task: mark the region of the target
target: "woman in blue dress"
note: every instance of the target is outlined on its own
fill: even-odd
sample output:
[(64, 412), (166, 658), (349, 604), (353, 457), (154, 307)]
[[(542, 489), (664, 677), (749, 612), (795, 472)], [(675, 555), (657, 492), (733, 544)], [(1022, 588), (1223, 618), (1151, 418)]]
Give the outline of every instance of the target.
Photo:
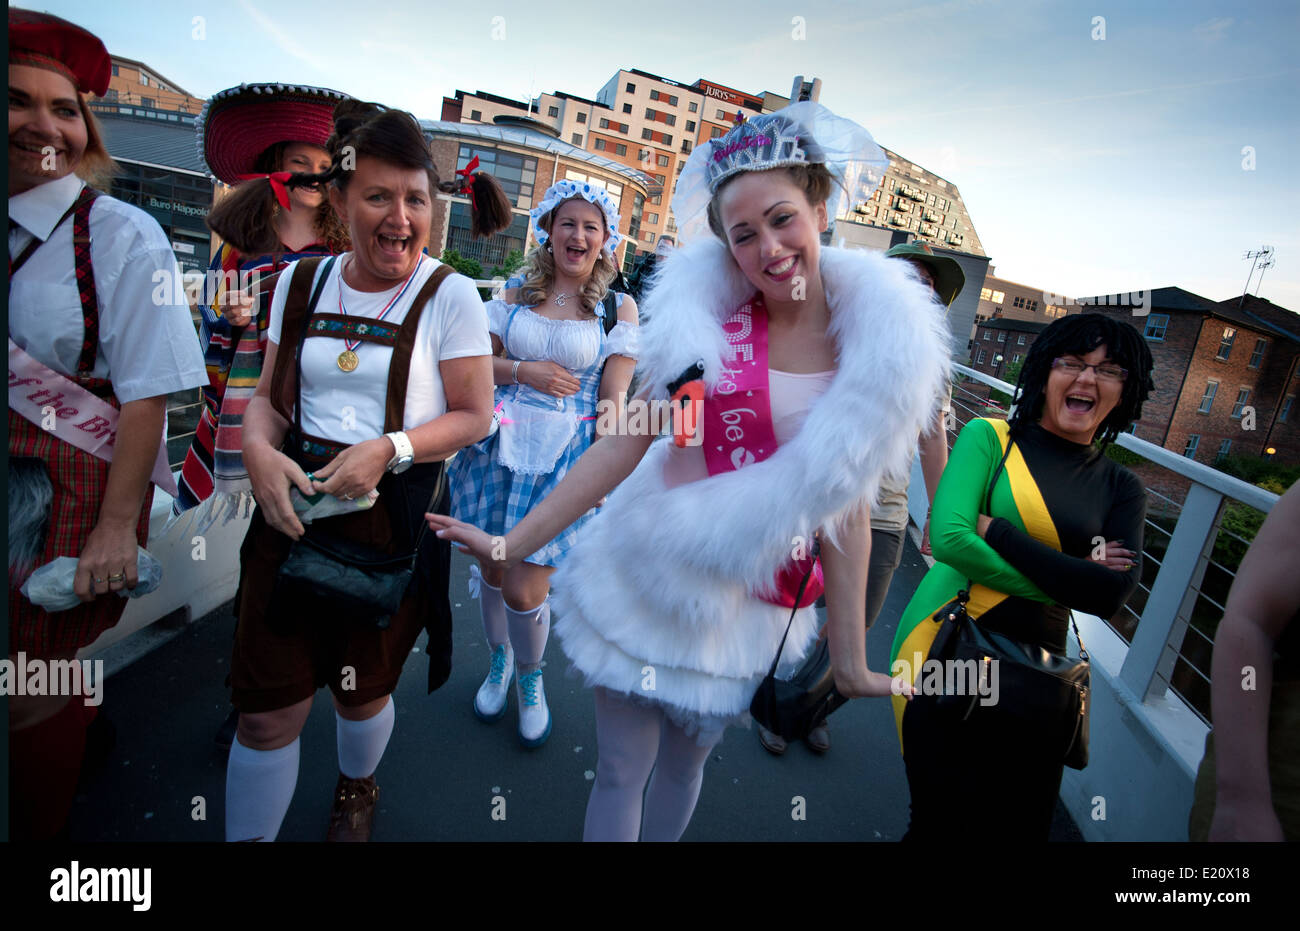
[[(495, 356), (496, 412), (493, 433), (457, 456), (451, 469), (452, 515), (496, 537), (502, 537), (554, 488), (609, 424), (617, 423), (635, 365), (639, 335), (636, 302), (621, 293), (605, 299), (618, 270), (613, 257), (620, 237), (618, 207), (605, 189), (567, 179), (552, 186), (531, 213), (537, 242), (524, 267), (487, 306)], [(474, 711), (481, 720), (496, 721), (505, 715), (512, 676), (519, 706), (519, 734), (524, 746), (539, 747), (550, 736), (551, 718), (544, 694), (541, 664), (550, 629), (549, 579), (594, 511), (580, 517), (522, 563), (506, 571), (472, 568), (471, 590), (480, 600), (485, 633), (491, 652), (489, 671), (475, 698)]]

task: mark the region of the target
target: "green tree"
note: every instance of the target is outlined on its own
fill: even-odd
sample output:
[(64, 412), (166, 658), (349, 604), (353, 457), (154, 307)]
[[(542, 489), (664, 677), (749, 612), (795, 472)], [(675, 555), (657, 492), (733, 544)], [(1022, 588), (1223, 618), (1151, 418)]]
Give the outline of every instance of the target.
[(506, 256), (502, 264), (494, 268), (489, 277), (507, 279), (524, 264), (524, 257), (522, 251), (517, 249), (512, 249)]
[(456, 271), (472, 279), (480, 279), (485, 278), (483, 268), (479, 262), (471, 258), (461, 256), (456, 250), (447, 248), (441, 256), (441, 261), (450, 266)]

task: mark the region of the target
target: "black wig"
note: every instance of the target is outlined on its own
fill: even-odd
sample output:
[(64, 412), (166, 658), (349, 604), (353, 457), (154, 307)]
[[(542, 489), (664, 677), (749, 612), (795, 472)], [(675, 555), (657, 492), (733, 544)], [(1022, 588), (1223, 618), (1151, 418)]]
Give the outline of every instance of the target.
[(1094, 440), (1103, 449), (1140, 417), (1143, 403), (1154, 389), (1152, 356), (1143, 336), (1129, 322), (1099, 313), (1085, 313), (1060, 318), (1046, 327), (1030, 347), (1017, 382), (1015, 398), (1016, 408), (1010, 419), (1011, 431), (1016, 432), (1038, 421), (1042, 414), (1045, 398), (1045, 388), (1055, 359), (1065, 354), (1084, 356), (1104, 344), (1112, 361), (1128, 370), (1120, 398), (1115, 407), (1100, 424)]

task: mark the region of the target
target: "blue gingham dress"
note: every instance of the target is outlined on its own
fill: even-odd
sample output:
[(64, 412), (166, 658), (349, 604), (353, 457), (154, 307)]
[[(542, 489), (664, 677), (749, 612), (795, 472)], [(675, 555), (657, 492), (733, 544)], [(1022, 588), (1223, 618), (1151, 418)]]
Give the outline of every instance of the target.
[[(621, 321), (606, 335), (603, 326), (604, 303), (597, 305), (596, 318), (584, 321), (552, 320), (537, 314), (526, 306), (495, 300), (487, 304), (491, 332), (500, 337), (509, 359), (523, 361), (551, 361), (565, 366), (580, 383), (579, 392), (561, 399), (521, 384), (497, 386), (495, 396), (499, 424), (490, 436), (458, 452), (449, 471), (452, 516), (497, 537), (506, 534), (561, 481), (568, 471), (594, 440), (600, 382), (604, 361), (612, 354), (636, 357), (639, 331), (635, 325)], [(542, 438), (551, 448), (531, 452), (537, 462), (534, 467), (509, 467), (502, 462), (520, 459), (516, 437), (524, 435), (524, 423), (530, 411), (571, 424), (572, 434), (556, 454), (555, 434)], [(526, 560), (533, 564), (555, 568), (571, 547), (581, 527), (596, 513), (594, 507)], [(591, 358), (595, 348), (594, 362), (574, 367), (575, 358)], [(506, 282), (506, 290), (520, 286), (521, 278)], [(616, 293), (616, 308), (625, 295)]]

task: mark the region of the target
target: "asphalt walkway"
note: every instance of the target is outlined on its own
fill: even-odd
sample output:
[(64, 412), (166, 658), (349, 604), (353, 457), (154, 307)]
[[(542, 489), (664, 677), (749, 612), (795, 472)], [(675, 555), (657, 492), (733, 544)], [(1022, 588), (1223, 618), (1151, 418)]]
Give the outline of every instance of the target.
[[(518, 743), (514, 697), (507, 717), (492, 726), (478, 722), (470, 706), (489, 662), (477, 606), (467, 592), (468, 558), (453, 553), (454, 667), (448, 684), (426, 696), (427, 661), (421, 640), (395, 693), (396, 727), (377, 775), (380, 791), (374, 841), (578, 841), (596, 763), (593, 701), (578, 679), (565, 675), (567, 663), (556, 643), (547, 648), (546, 687), (555, 725), (549, 742), (532, 751)], [(225, 682), (235, 621), (228, 604), (187, 627), (107, 680), (103, 709), (118, 727), (118, 742), (104, 772), (79, 796), (73, 814), (72, 839), (88, 841), (220, 841), (223, 837), (225, 756), (212, 739), (229, 708)], [(708, 762), (699, 804), (684, 841), (897, 841), (907, 828), (908, 791), (888, 701), (854, 700), (833, 715), (831, 751), (823, 757), (796, 743), (779, 759), (762, 749), (753, 730), (731, 728)], [(323, 840), (337, 773), (334, 713), (327, 692), (320, 692), (303, 733), (298, 788), (279, 837), (283, 841)], [(909, 537), (884, 610), (868, 635), (869, 664), (884, 671), (897, 619), (926, 566)], [(1079, 834), (1059, 804), (1053, 839), (1079, 840)]]

